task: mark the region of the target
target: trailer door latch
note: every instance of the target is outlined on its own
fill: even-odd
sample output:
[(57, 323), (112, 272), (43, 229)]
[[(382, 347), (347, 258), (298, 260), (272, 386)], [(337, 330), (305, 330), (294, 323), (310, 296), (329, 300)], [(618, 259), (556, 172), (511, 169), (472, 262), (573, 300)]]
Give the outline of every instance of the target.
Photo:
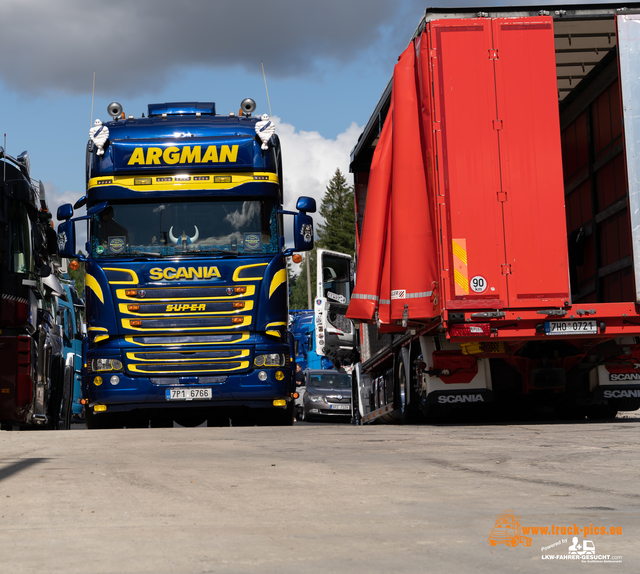
[(501, 265), (502, 275), (507, 275), (511, 274), (511, 268), (510, 264), (503, 264)]

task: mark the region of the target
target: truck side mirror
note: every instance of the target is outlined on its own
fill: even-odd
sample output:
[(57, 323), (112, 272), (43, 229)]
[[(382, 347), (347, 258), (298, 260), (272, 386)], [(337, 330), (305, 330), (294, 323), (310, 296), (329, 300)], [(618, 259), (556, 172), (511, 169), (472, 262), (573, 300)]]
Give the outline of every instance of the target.
[(308, 251), (312, 249), (314, 244), (313, 218), (302, 211), (294, 216), (294, 235), (295, 251)]
[(60, 221), (65, 221), (69, 219), (73, 216), (73, 208), (71, 204), (67, 203), (59, 206), (57, 210), (57, 219)]
[(316, 203), (315, 199), (305, 196), (300, 196), (297, 201), (296, 208), (300, 211), (306, 213), (316, 213)]
[(76, 245), (75, 222), (71, 220), (66, 220), (59, 224), (58, 229), (58, 251), (60, 256), (66, 258), (76, 258), (81, 261), (86, 261), (85, 257), (76, 254)]

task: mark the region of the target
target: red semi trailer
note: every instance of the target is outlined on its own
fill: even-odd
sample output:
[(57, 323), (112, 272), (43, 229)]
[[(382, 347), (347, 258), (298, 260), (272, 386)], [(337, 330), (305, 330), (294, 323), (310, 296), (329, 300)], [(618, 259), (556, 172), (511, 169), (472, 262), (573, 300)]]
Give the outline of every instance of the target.
[(603, 418), (640, 407), (640, 186), (636, 168), (640, 129), (640, 63), (636, 58), (640, 45), (640, 5), (604, 5), (466, 9), (428, 9), (407, 49), (400, 57), (393, 76), (352, 153), (351, 167), (355, 180), (358, 249), (356, 281), (346, 316), (355, 322), (359, 335), (359, 358), (354, 377), (354, 416), (365, 423), (380, 419), (409, 420), (419, 413), (435, 418), (456, 406), (468, 408), (491, 402), (552, 405), (561, 416)]

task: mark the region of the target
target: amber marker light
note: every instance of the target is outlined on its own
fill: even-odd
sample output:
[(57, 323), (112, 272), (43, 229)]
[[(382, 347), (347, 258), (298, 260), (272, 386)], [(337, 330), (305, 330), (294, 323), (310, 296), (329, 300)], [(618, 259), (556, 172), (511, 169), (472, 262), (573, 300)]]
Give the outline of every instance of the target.
[(244, 322), (244, 318), (242, 317), (233, 317), (231, 320), (233, 324), (240, 324)]
[(142, 321), (140, 320), (131, 320), (130, 323), (131, 326), (134, 327), (139, 327), (142, 325)]
[(236, 308), (241, 309), (245, 307), (245, 303), (243, 302), (233, 302), (233, 308)]
[(107, 406), (105, 405), (95, 405), (94, 408), (94, 412), (104, 412), (107, 410)]
[(234, 288), (235, 293), (246, 293), (246, 287), (242, 286), (239, 286)]
[(80, 266), (78, 261), (74, 261), (76, 260), (69, 262), (69, 269), (73, 271), (74, 271), (78, 270)]
[(140, 307), (139, 305), (128, 305), (127, 307), (128, 311), (139, 311)]
[(132, 297), (136, 297), (138, 294), (137, 290), (126, 290), (125, 292), (126, 296)]
[(275, 374), (275, 378), (279, 381), (283, 380), (284, 378), (284, 373), (280, 371), (277, 371)]
[(292, 398), (296, 399), (299, 398), (299, 393), (295, 392), (291, 394)]
[(282, 399), (277, 399), (273, 401), (273, 406), (278, 407), (282, 407), (286, 406), (286, 400)]
[(292, 258), (293, 263), (298, 264), (302, 262), (302, 256), (299, 254), (297, 253), (293, 255)]

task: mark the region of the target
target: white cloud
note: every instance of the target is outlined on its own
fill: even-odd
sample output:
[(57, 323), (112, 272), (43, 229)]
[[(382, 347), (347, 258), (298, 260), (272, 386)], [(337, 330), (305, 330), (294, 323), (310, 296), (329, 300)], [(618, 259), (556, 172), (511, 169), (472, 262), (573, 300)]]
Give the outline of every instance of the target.
[[(297, 131), (293, 125), (281, 122), (275, 115), (276, 131), (281, 141), (283, 162), (284, 181), (285, 209), (294, 211), (298, 196), (309, 196), (315, 198), (318, 210), (327, 187), (337, 168), (342, 171), (351, 186), (354, 179), (349, 172), (350, 153), (363, 129), (354, 122), (335, 139), (327, 139), (315, 131)], [(290, 215), (285, 223), (287, 244), (292, 244), (292, 219)], [(315, 226), (324, 222), (317, 212), (313, 217)]]

